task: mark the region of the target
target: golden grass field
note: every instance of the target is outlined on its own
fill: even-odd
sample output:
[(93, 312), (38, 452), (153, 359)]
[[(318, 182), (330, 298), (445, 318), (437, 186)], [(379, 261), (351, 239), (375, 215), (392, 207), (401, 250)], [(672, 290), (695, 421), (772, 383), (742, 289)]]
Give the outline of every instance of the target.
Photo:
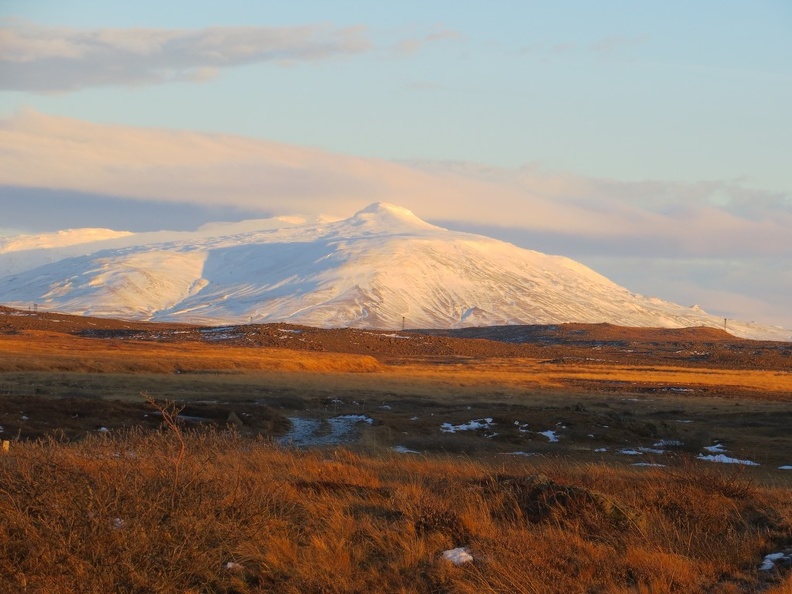
[[(342, 449), (300, 451), (284, 449), (226, 432), (203, 431), (185, 434), (136, 431), (90, 437), (73, 444), (48, 441), (23, 443), (0, 460), (0, 583), (1, 591), (57, 594), (123, 592), (194, 593), (501, 593), (564, 594), (575, 593), (787, 593), (792, 585), (788, 570), (759, 571), (766, 554), (788, 550), (792, 524), (792, 500), (787, 489), (758, 484), (742, 474), (685, 466), (636, 472), (603, 465), (554, 460), (494, 462), (449, 456), (362, 455)], [(463, 547), (472, 559), (458, 567), (445, 559), (443, 552)]]
[[(792, 463), (792, 375), (783, 357), (711, 364), (683, 359), (654, 363), (651, 352), (639, 360), (612, 354), (609, 361), (588, 361), (576, 350), (555, 349), (552, 357), (503, 355), (503, 348), (476, 342), (455, 355), (451, 338), (440, 344), (444, 354), (416, 355), (368, 349), (371, 353), (328, 351), (205, 341), (86, 337), (80, 319), (65, 317), (47, 325), (7, 326), (0, 333), (0, 424), (11, 448), (0, 459), (0, 591), (40, 593), (169, 592), (214, 593), (305, 592), (729, 593), (792, 593), (792, 569), (781, 561), (768, 572), (759, 569), (766, 554), (783, 553), (792, 567), (792, 471), (782, 469)], [(288, 446), (289, 419), (305, 419), (328, 431), (328, 421), (343, 415), (368, 417), (342, 444), (304, 450)], [(700, 459), (713, 446), (757, 465), (717, 464)], [(442, 424), (459, 426), (487, 416), (492, 429), (445, 433)], [(464, 546), (473, 561), (457, 566), (443, 558), (443, 551)], [(166, 400), (177, 402), (184, 420), (168, 428)], [(239, 424), (225, 425), (232, 411)], [(542, 434), (557, 431), (558, 443)], [(147, 405), (142, 393), (160, 402)]]

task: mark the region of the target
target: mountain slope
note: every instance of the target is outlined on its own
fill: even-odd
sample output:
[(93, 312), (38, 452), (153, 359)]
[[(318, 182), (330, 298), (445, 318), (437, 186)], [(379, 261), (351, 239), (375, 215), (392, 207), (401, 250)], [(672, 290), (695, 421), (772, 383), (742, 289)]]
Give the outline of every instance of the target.
[[(567, 258), (543, 254), (477, 235), (450, 231), (425, 223), (408, 210), (379, 202), (342, 221), (183, 239), (179, 241), (138, 245), (71, 258), (9, 276), (0, 281), (0, 302), (25, 307), (34, 302), (45, 308), (90, 315), (215, 324), (282, 321), (321, 327), (400, 328), (403, 322), (409, 327), (438, 328), (517, 324), (548, 324), (562, 322), (608, 322), (619, 325), (669, 327), (702, 326), (723, 327), (723, 320), (693, 308), (635, 295), (581, 264)], [(729, 322), (729, 331), (743, 337), (789, 340), (789, 331)]]

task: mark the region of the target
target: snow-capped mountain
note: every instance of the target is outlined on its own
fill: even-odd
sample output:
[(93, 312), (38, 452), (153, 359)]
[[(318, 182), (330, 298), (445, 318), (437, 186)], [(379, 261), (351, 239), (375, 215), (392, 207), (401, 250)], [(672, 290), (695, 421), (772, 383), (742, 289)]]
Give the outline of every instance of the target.
[[(635, 295), (581, 264), (562, 256), (551, 256), (478, 235), (447, 230), (426, 223), (404, 208), (379, 202), (340, 222), (301, 225), (293, 221), (263, 221), (251, 232), (250, 225), (213, 227), (166, 242), (162, 233), (142, 237), (119, 237), (96, 243), (70, 247), (69, 257), (55, 261), (59, 252), (47, 252), (51, 263), (20, 271), (24, 255), (14, 251), (16, 268), (3, 270), (3, 254), (0, 248), (0, 303), (26, 308), (35, 302), (41, 308), (88, 315), (212, 324), (286, 322), (322, 327), (399, 328), (441, 328), (490, 325), (583, 322), (656, 327), (723, 326), (722, 318), (655, 298)], [(729, 321), (729, 330), (738, 336), (789, 341), (791, 332), (782, 329)]]

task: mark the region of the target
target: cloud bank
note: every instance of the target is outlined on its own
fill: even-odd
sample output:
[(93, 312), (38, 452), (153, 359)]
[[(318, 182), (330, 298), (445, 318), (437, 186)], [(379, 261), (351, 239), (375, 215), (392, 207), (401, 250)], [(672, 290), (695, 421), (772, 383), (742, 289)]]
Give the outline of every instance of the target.
[(228, 135), (103, 125), (27, 111), (0, 121), (0, 185), (47, 188), (140, 199), (158, 200), (273, 214), (346, 215), (371, 202), (382, 200), (404, 205), (428, 219), (515, 229), (562, 237), (605, 250), (607, 244), (622, 252), (631, 245), (658, 255), (721, 256), (771, 256), (792, 255), (788, 232), (792, 225), (792, 206), (789, 196), (749, 190), (734, 182), (716, 181), (693, 184), (654, 181), (626, 182), (550, 172), (534, 165), (511, 170), (467, 163), (395, 162), (335, 154), (321, 150)]
[[(751, 190), (734, 181), (710, 181), (692, 184), (659, 181), (625, 182), (548, 171), (531, 165), (516, 169), (495, 168), (469, 163), (395, 162), (335, 154), (321, 150), (228, 135), (102, 125), (26, 111), (0, 121), (0, 203), (6, 203), (21, 192), (46, 191), (51, 208), (42, 217), (68, 211), (75, 196), (88, 196), (110, 216), (116, 207), (128, 210), (135, 200), (161, 206), (150, 212), (164, 212), (163, 203), (203, 211), (268, 215), (346, 216), (374, 201), (389, 201), (409, 208), (422, 218), (454, 228), (486, 233), (527, 248), (570, 256), (592, 265), (638, 258), (632, 277), (651, 281), (652, 262), (667, 259), (657, 275), (679, 291), (675, 295), (659, 290), (652, 294), (686, 303), (715, 304), (714, 294), (723, 276), (724, 301), (715, 306), (740, 316), (741, 307), (751, 307), (751, 314), (742, 319), (775, 322), (754, 313), (763, 299), (767, 312), (781, 312), (784, 295), (792, 294), (792, 281), (787, 264), (792, 253), (789, 231), (792, 226), (792, 202), (788, 195)], [(647, 292), (613, 271), (621, 270), (616, 265), (601, 271), (636, 291)], [(742, 276), (725, 278), (726, 272), (740, 269)], [(95, 217), (91, 226), (111, 226)]]
[(62, 27), (49, 27), (6, 18), (0, 28), (0, 90), (40, 92), (62, 92), (97, 86), (153, 84), (173, 80), (192, 80), (198, 82), (212, 78), (218, 69), (260, 62), (274, 62), (285, 63), (324, 60), (358, 54), (372, 48), (363, 27), (340, 28), (324, 25), (285, 27), (214, 27), (196, 30), (138, 29), (78, 29)]

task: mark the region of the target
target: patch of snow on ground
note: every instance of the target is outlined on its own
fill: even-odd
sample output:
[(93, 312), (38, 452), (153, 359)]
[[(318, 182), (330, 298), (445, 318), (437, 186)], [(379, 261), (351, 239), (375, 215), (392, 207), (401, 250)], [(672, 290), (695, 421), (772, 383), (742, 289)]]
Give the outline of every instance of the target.
[(528, 430), (529, 425), (526, 423), (521, 423), (518, 421), (514, 421), (514, 425), (518, 428), (518, 432), (525, 433), (529, 432), (529, 428)]
[(639, 447), (635, 448), (625, 448), (619, 451), (619, 453), (626, 455), (658, 454), (665, 454), (665, 450), (653, 448), (643, 447)]
[(420, 454), (420, 452), (408, 448), (404, 446), (398, 445), (391, 448), (394, 451), (398, 453), (407, 454)]
[(665, 464), (653, 463), (640, 462), (638, 463), (633, 463), (632, 466), (655, 467), (663, 467), (667, 466)]
[(700, 454), (696, 459), (707, 461), (721, 463), (735, 464), (739, 464), (749, 466), (758, 466), (759, 464), (755, 462), (748, 460), (741, 460), (734, 458), (729, 457), (722, 454), (706, 455)]
[(726, 448), (720, 443), (717, 443), (711, 446), (705, 446), (703, 449), (713, 454), (723, 453), (727, 452)]
[(792, 465), (782, 465), (784, 466), (779, 466), (778, 469), (783, 470), (792, 470)]
[(454, 433), (458, 431), (463, 431), (487, 429), (491, 427), (494, 423), (492, 418), (485, 418), (479, 419), (472, 420), (467, 423), (458, 425), (453, 425), (450, 423), (445, 423), (441, 424), (441, 432), (448, 433)]
[(337, 420), (359, 422), (363, 422), (371, 425), (375, 422), (373, 419), (365, 415), (345, 414), (347, 415), (341, 415), (328, 420), (331, 422)]
[(550, 430), (542, 432), (537, 432), (540, 434), (548, 438), (549, 442), (554, 443), (559, 441), (559, 439), (555, 431), (551, 430)]
[(468, 552), (466, 548), (459, 547), (454, 549), (443, 551), (443, 558), (458, 566), (473, 561), (473, 557)]
[(782, 552), (772, 553), (765, 556), (762, 564), (759, 568), (760, 571), (770, 571), (774, 569), (777, 561), (792, 561), (792, 554), (786, 554)]
[(659, 448), (668, 447), (680, 447), (685, 444), (680, 440), (665, 440), (665, 439), (653, 444), (653, 447)]
[(635, 449), (625, 449), (627, 448), (620, 450), (619, 453), (625, 455), (640, 455), (643, 453), (642, 452)]
[(666, 454), (665, 450), (656, 448), (643, 447), (639, 447), (638, 449), (641, 453), (660, 454)]
[(502, 455), (523, 456), (524, 456), (528, 457), (537, 455), (537, 454), (533, 452), (516, 451), (514, 452), (503, 452)]

